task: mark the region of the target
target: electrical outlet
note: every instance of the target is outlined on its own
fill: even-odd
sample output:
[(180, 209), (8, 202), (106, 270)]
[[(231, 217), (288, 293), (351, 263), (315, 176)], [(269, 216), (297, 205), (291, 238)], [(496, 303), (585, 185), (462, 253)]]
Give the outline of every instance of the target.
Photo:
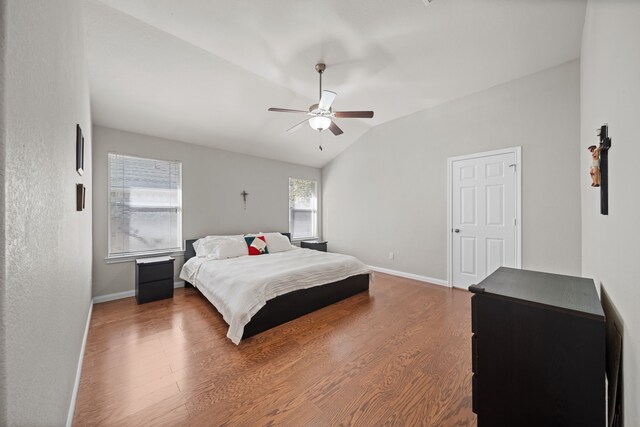
[(393, 260), (395, 256), (394, 252), (389, 252), (388, 258), (391, 260)]

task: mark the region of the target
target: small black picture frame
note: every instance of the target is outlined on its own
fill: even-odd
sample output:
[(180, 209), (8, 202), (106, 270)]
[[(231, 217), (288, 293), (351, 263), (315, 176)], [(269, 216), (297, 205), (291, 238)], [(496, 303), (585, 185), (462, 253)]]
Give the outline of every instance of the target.
[(84, 185), (79, 183), (80, 184), (76, 184), (76, 210), (79, 211), (83, 211), (85, 208), (86, 193), (86, 189)]
[(79, 124), (77, 124), (76, 131), (76, 170), (81, 177), (84, 171), (84, 139), (81, 128)]

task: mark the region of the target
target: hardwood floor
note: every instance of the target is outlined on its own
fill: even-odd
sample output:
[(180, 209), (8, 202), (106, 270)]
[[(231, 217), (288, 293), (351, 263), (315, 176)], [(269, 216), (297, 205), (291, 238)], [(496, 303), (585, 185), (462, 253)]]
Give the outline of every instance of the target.
[(86, 348), (81, 381), (73, 425), (145, 425), (162, 426), (260, 425), (315, 426), (342, 425), (388, 425), (465, 426), (477, 424), (471, 409), (471, 360), (470, 293), (378, 273), (369, 293), (360, 294), (248, 339), (236, 346), (226, 338), (227, 325), (212, 305), (194, 289), (177, 289), (173, 299), (138, 305), (132, 298), (95, 305)]

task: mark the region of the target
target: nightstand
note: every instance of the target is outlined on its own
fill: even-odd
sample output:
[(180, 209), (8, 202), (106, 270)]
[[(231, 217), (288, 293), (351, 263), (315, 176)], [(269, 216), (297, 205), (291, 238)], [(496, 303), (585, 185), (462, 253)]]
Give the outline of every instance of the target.
[(303, 248), (307, 248), (319, 251), (327, 252), (327, 241), (313, 240), (310, 240), (306, 241), (301, 241), (300, 245), (302, 249)]
[(173, 297), (174, 287), (174, 259), (171, 257), (155, 257), (157, 258), (136, 259), (136, 285), (135, 294), (138, 304)]

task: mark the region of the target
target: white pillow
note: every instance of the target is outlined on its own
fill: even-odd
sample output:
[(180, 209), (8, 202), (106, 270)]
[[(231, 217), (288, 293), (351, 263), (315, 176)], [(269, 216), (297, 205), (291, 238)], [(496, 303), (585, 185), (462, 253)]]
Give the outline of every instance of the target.
[(266, 242), (269, 253), (274, 253), (288, 251), (294, 249), (289, 240), (286, 236), (280, 233), (274, 233), (262, 233), (265, 237)]
[(219, 260), (238, 257), (248, 255), (248, 247), (245, 240), (242, 236), (238, 236), (232, 238), (215, 240), (212, 246), (212, 250), (208, 256), (210, 258)]
[(199, 239), (193, 243), (193, 246), (197, 257), (206, 257), (210, 255), (214, 248), (215, 242), (223, 240), (232, 239), (242, 238), (242, 236), (238, 235), (218, 236), (220, 235), (212, 235)]
[(193, 243), (193, 247), (197, 257), (205, 257), (206, 255), (204, 247), (204, 244), (207, 239), (206, 236), (205, 238), (201, 238), (197, 240)]

